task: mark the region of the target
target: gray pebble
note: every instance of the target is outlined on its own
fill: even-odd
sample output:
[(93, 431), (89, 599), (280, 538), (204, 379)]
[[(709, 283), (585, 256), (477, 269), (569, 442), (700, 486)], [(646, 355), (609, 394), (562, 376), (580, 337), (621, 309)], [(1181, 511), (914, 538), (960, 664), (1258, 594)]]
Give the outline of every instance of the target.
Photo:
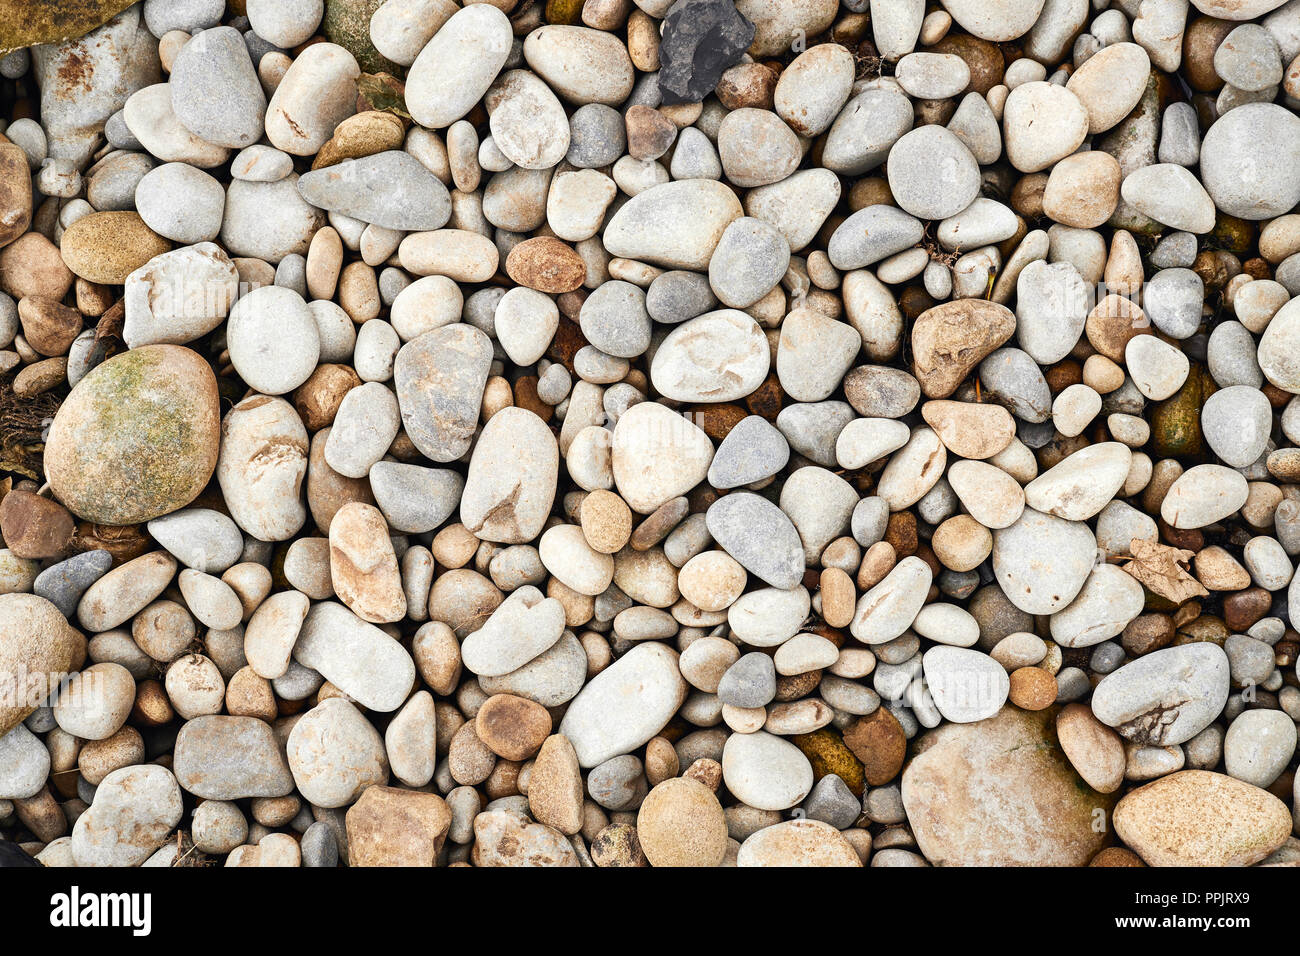
[(82, 596), (89, 587), (109, 570), (112, 564), (112, 555), (106, 550), (94, 550), (79, 554), (53, 565), (40, 573), (36, 578), (33, 587), (34, 593), (50, 601), (67, 617), (73, 617)]
[(599, 285), (587, 298), (580, 309), (579, 323), (586, 340), (602, 352), (620, 358), (634, 358), (643, 354), (649, 346), (652, 327), (651, 319), (646, 307), (646, 293), (631, 282), (612, 280)]
[(855, 416), (853, 408), (848, 403), (833, 400), (813, 403), (795, 403), (787, 406), (778, 414), (776, 425), (794, 451), (825, 467), (837, 467), (835, 448), (839, 434)]
[(590, 103), (581, 107), (573, 113), (569, 120), (570, 130), (570, 144), (565, 160), (579, 168), (596, 168), (612, 165), (626, 152), (626, 127), (621, 114), (611, 107), (601, 104)]
[(1195, 110), (1190, 103), (1172, 103), (1163, 113), (1158, 153), (1159, 163), (1171, 163), (1187, 167), (1195, 166), (1199, 160), (1200, 142), (1200, 132)]
[(698, 316), (714, 309), (718, 302), (707, 277), (699, 273), (681, 270), (672, 270), (657, 276), (650, 285), (646, 293), (645, 302), (647, 312), (654, 321), (667, 324), (676, 324)]
[(789, 445), (781, 432), (761, 416), (751, 415), (737, 423), (719, 444), (708, 472), (708, 483), (716, 488), (725, 489), (739, 487), (759, 481), (778, 473), (788, 462), (790, 454)]
[(742, 656), (726, 670), (718, 684), (717, 696), (725, 704), (743, 708), (755, 708), (764, 707), (774, 699), (776, 692), (776, 674), (772, 656), (756, 651)]
[(1148, 317), (1158, 329), (1173, 338), (1185, 339), (1193, 335), (1201, 322), (1201, 313), (1204, 296), (1204, 284), (1200, 276), (1188, 268), (1168, 268), (1155, 273), (1145, 287), (1142, 305)]
[(812, 790), (802, 804), (802, 809), (806, 818), (821, 821), (841, 830), (851, 827), (863, 810), (862, 805), (842, 779), (837, 774), (828, 774), (817, 781)]
[(338, 865), (339, 856), (337, 843), (332, 829), (325, 821), (318, 821), (311, 824), (303, 834), (301, 842), (302, 867), (333, 868)]
[(996, 350), (979, 364), (979, 378), (992, 400), (1007, 407), (1018, 418), (1027, 423), (1046, 423), (1051, 416), (1052, 394), (1038, 364), (1025, 352), (1019, 349), (1007, 347)]

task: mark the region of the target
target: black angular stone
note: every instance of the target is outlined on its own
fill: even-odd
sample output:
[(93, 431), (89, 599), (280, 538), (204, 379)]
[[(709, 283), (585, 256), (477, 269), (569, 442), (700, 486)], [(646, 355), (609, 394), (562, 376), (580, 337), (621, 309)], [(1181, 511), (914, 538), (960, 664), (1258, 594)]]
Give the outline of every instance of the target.
[(658, 82), (663, 105), (701, 102), (716, 86), (723, 72), (738, 61), (752, 42), (755, 34), (754, 24), (737, 11), (732, 0), (678, 0), (667, 12), (660, 48), (660, 67)]

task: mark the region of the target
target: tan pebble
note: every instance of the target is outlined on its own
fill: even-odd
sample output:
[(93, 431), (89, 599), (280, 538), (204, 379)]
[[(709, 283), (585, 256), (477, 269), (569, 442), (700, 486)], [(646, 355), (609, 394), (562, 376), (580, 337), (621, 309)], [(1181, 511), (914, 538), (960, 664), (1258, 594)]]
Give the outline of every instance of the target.
[(823, 568), (820, 577), (820, 588), (822, 603), (822, 616), (829, 626), (839, 628), (849, 627), (855, 612), (856, 597), (853, 580), (844, 570), (834, 567)]
[(567, 738), (560, 734), (555, 734), (546, 739), (537, 755), (530, 773), (528, 790), (529, 810), (537, 821), (568, 835), (577, 834), (581, 828), (583, 820), (583, 781), (575, 750)]
[(885, 541), (879, 541), (870, 546), (864, 555), (857, 574), (857, 585), (859, 590), (865, 591), (882, 581), (896, 563), (896, 554), (892, 545)]
[(652, 789), (643, 802), (637, 814), (637, 831), (643, 851), (653, 866), (718, 866), (726, 855), (727, 843), (727, 824), (722, 808), (709, 786), (689, 777), (665, 780)]
[(973, 571), (991, 554), (993, 542), (991, 532), (970, 515), (956, 515), (945, 520), (935, 529), (931, 542), (935, 555), (944, 566), (959, 572)]
[(92, 282), (115, 285), (124, 283), (128, 275), (154, 257), (172, 249), (171, 242), (154, 233), (135, 211), (105, 211), (92, 213), (78, 220), (63, 233), (60, 249), (64, 262), (73, 273)]
[(589, 545), (598, 553), (613, 554), (624, 548), (632, 532), (632, 516), (630, 508), (619, 496), (607, 490), (597, 489), (585, 497), (580, 508), (580, 520), (583, 533)]
[(1058, 691), (1056, 679), (1048, 672), (1036, 667), (1023, 667), (1011, 672), (1009, 698), (1013, 704), (1025, 710), (1042, 710), (1055, 702)]
[(505, 760), (523, 761), (535, 755), (551, 731), (551, 717), (544, 707), (534, 701), (508, 694), (497, 694), (484, 702), (475, 718), (475, 727), (480, 740)]

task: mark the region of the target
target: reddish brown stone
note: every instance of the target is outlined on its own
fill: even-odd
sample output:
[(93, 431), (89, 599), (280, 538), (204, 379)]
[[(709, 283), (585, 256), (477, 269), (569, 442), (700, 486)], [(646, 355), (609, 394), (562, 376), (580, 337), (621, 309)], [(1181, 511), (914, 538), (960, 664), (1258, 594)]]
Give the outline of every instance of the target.
[(863, 765), (865, 779), (870, 786), (884, 785), (894, 779), (900, 771), (906, 756), (907, 738), (899, 721), (888, 708), (882, 706), (873, 713), (857, 720), (844, 732), (844, 743)]
[(68, 510), (57, 502), (25, 490), (12, 490), (0, 502), (0, 539), (18, 558), (41, 559), (55, 557), (65, 552), (72, 540), (76, 530), (75, 520)]

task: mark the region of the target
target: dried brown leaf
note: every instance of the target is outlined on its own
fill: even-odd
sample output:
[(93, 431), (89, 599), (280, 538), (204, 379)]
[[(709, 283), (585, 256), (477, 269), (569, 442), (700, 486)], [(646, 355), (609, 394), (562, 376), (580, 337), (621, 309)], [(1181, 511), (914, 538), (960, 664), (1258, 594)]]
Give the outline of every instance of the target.
[(1196, 554), (1192, 550), (1180, 549), (1134, 537), (1129, 545), (1133, 559), (1121, 568), (1131, 575), (1150, 591), (1178, 605), (1194, 597), (1207, 596), (1209, 592), (1189, 573), (1185, 566)]

